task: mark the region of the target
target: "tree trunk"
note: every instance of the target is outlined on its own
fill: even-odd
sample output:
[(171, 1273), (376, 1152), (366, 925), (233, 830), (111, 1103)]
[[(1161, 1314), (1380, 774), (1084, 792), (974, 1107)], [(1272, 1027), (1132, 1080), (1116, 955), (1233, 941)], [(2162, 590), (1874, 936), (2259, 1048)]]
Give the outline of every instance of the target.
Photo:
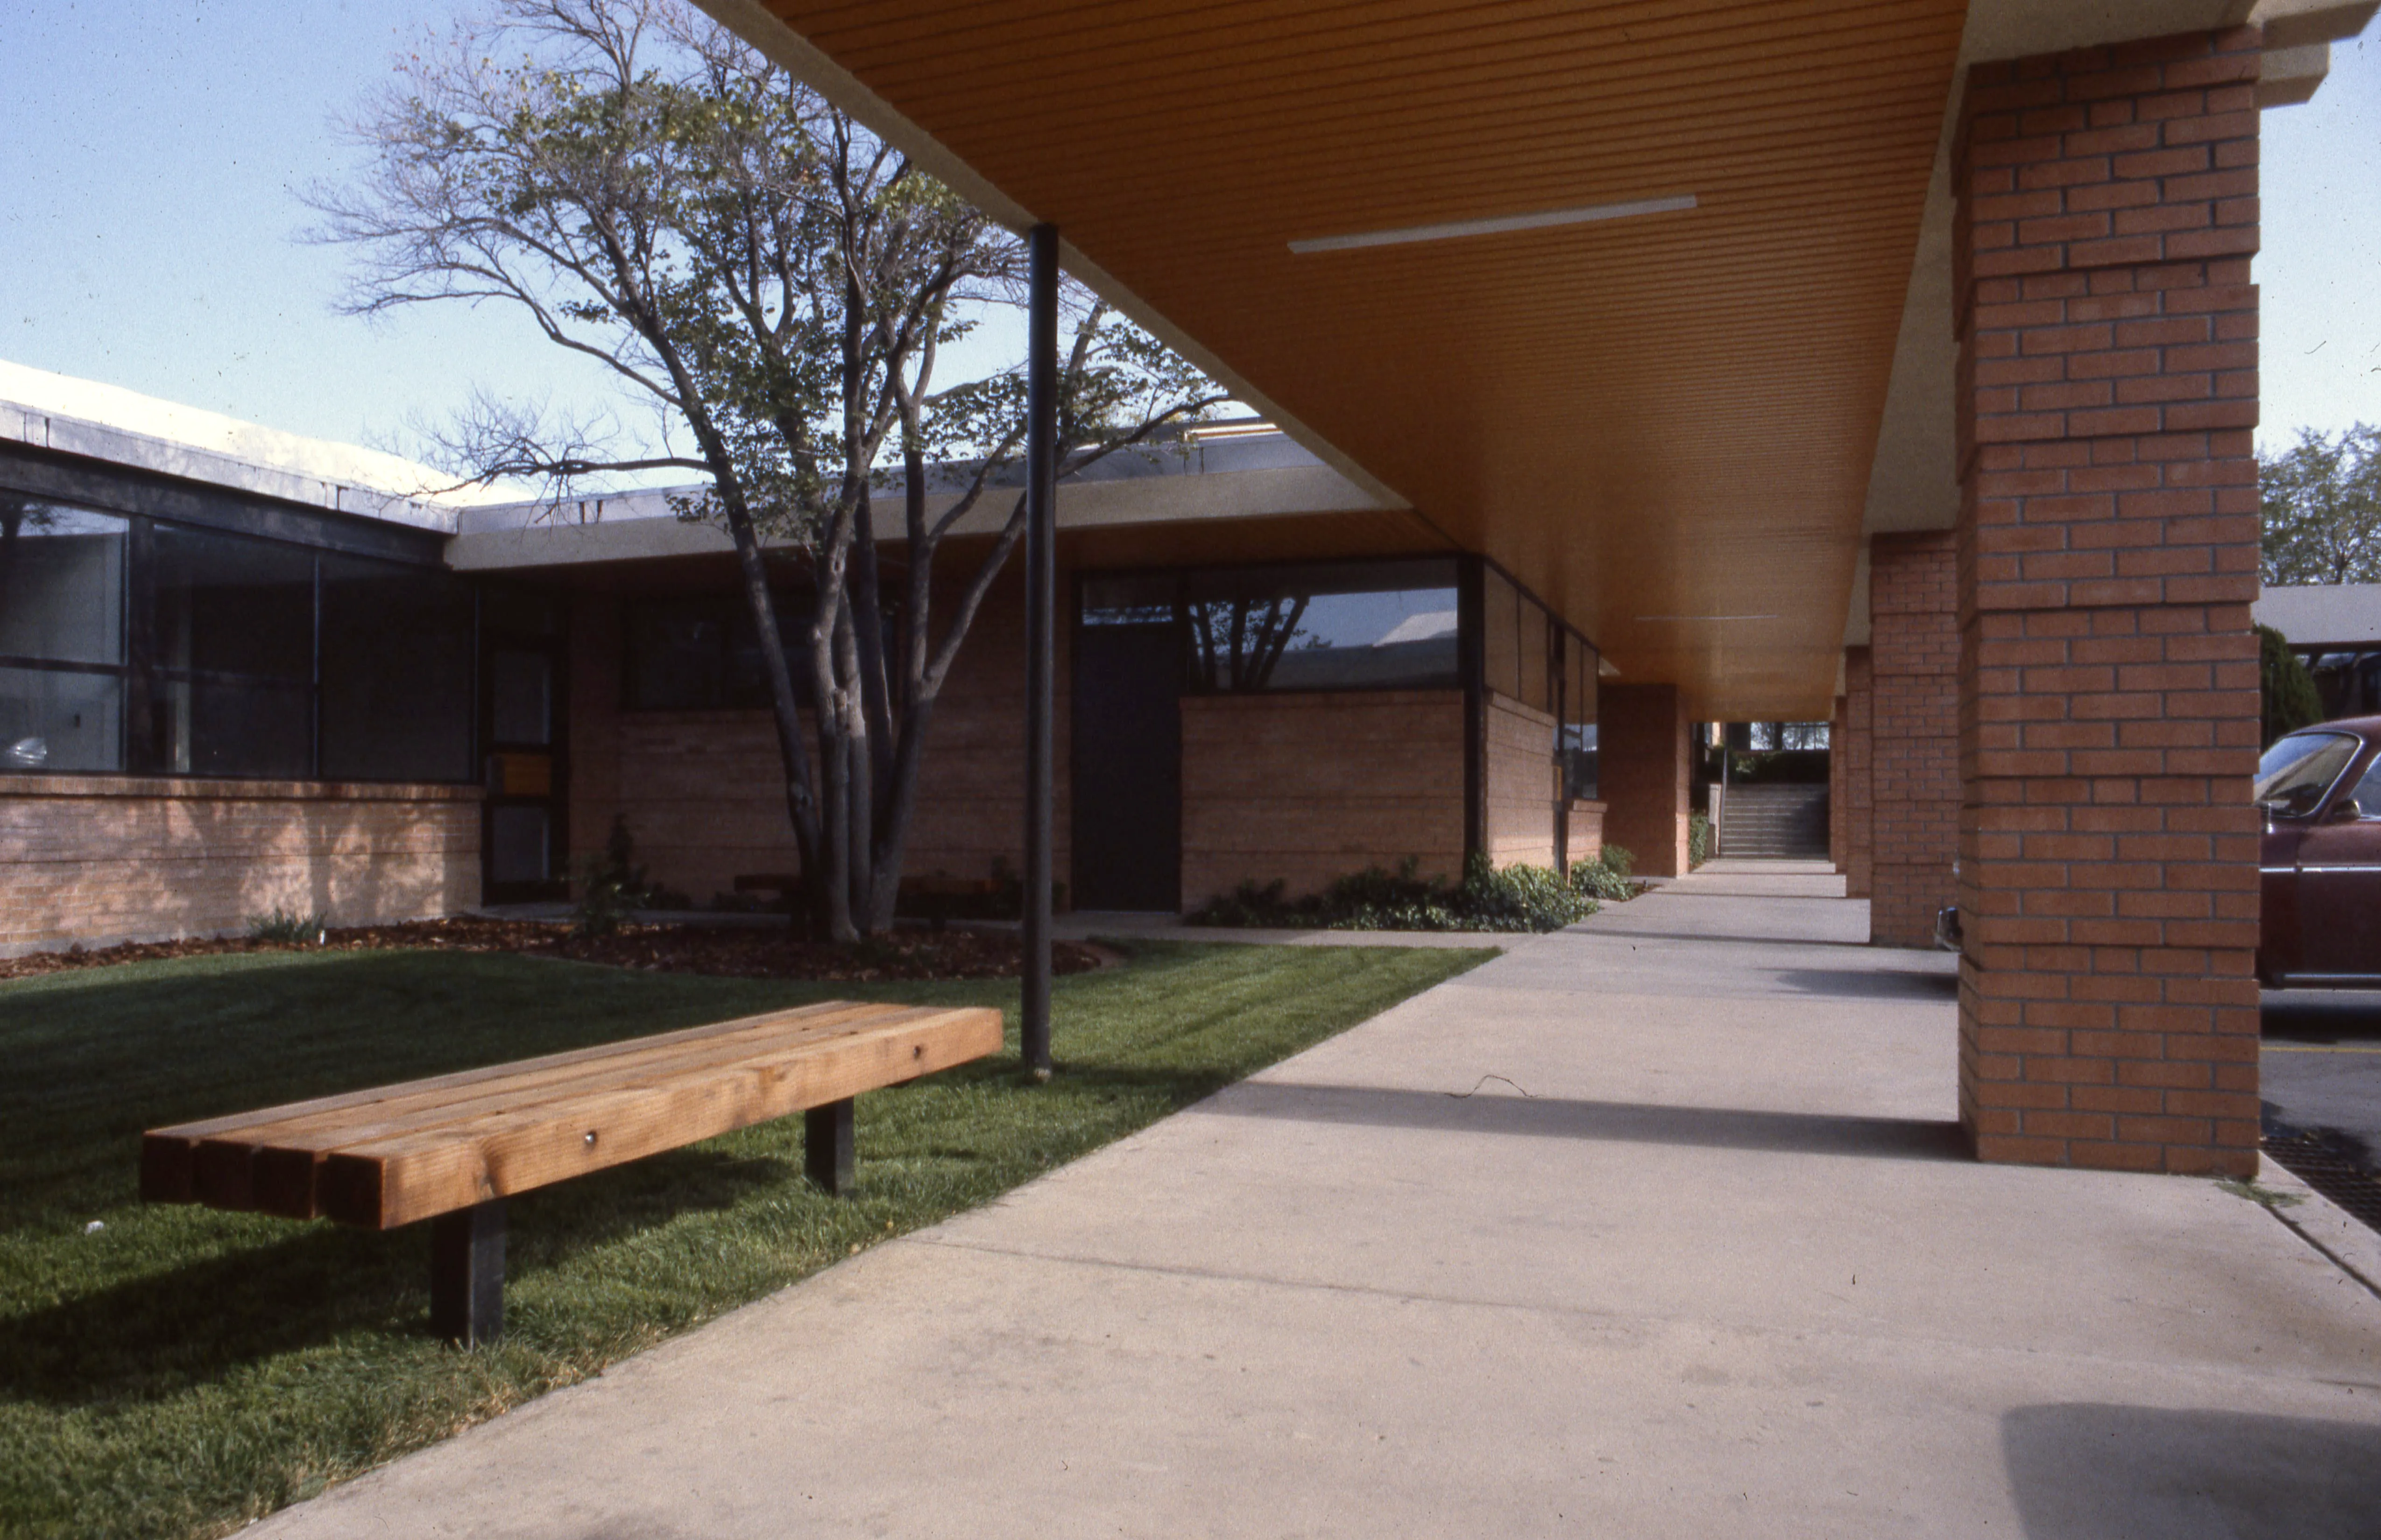
[(775, 604), (760, 544), (748, 513), (732, 501), (728, 505), (728, 521), (748, 606), (758, 631), (764, 669), (768, 680), (774, 723), (786, 782), (788, 815), (794, 832), (805, 886), (820, 865), (821, 821), (804, 745), (799, 704), (778, 628)]

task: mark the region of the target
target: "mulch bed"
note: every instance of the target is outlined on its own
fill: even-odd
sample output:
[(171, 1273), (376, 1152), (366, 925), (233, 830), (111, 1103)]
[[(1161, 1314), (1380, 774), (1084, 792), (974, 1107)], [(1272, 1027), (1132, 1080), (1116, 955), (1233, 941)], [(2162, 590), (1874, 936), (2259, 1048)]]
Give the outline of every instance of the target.
[[(122, 944), (100, 949), (42, 952), (0, 960), (0, 980), (137, 961), (250, 952), (398, 949), (518, 952), (651, 971), (826, 981), (971, 979), (1014, 977), (1020, 974), (1020, 940), (1014, 932), (952, 928), (942, 932), (899, 931), (887, 938), (849, 945), (797, 941), (783, 928), (629, 925), (606, 937), (579, 937), (558, 924), (458, 916), (392, 925), (329, 929), (319, 946), (238, 938)], [(1101, 950), (1062, 940), (1053, 945), (1053, 972), (1068, 975), (1093, 970), (1114, 959)]]

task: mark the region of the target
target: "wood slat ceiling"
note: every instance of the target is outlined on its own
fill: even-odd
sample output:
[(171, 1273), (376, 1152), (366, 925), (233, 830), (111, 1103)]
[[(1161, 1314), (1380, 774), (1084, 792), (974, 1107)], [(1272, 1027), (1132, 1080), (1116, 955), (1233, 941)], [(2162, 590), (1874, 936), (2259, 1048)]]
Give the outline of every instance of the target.
[[(1495, 555), (1601, 644), (1626, 681), (1679, 683), (1705, 717), (1822, 716), (1831, 697), (1863, 502), (1896, 333), (1964, 16), (1964, 0), (1618, 0), (1615, 3), (1227, 0), (1227, 4), (767, 0), (791, 29), (1210, 353), (1465, 547)], [(1422, 244), (1294, 256), (1291, 240), (1683, 194), (1699, 199), (1694, 211)]]

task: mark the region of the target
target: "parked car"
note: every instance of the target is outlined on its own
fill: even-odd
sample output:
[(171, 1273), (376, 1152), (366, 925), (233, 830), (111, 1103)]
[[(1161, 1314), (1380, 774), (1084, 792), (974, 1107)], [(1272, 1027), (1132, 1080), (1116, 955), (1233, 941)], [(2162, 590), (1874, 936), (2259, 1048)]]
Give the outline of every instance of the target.
[(2252, 794), (2265, 817), (2261, 848), (2262, 924), (2257, 963), (2258, 977), (2272, 988), (2367, 988), (2381, 986), (2381, 715), (2326, 722), (2283, 735), (2262, 757)]

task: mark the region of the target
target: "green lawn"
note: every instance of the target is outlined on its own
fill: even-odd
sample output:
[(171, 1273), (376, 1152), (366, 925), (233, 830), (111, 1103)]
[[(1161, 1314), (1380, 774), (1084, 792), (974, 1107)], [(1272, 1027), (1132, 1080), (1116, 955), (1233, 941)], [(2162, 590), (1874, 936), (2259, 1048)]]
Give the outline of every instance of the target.
[[(0, 984), (0, 1534), (82, 1536), (213, 1534), (568, 1382), (879, 1241), (978, 1204), (1480, 963), (1487, 952), (1146, 944), (1122, 967), (1056, 982), (1056, 1080), (1034, 1087), (1016, 1065), (1013, 983), (808, 986), (641, 973), (503, 955), (419, 952), (275, 953), (129, 964)], [(428, 1335), (426, 1225), (384, 1234), (136, 1201), (137, 1146), (146, 1128), (839, 996), (1012, 1006), (1006, 1056), (859, 1100), (860, 1194), (830, 1200), (801, 1178), (800, 1119), (787, 1119), (510, 1201), (507, 1335), (495, 1349), (458, 1353)]]

